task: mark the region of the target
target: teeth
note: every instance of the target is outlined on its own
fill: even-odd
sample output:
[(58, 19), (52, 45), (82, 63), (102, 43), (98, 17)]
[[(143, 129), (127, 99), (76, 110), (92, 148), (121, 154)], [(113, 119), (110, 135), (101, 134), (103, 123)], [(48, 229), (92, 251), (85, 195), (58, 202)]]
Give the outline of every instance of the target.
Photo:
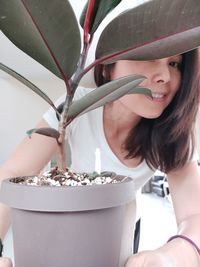
[(164, 97), (164, 94), (158, 93), (152, 93), (152, 97), (155, 98), (159, 98), (160, 99)]

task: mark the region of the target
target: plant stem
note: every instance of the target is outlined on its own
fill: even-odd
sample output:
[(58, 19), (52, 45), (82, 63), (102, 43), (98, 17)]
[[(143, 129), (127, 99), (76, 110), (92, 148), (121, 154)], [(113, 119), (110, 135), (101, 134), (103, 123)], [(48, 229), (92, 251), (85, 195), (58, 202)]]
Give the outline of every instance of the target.
[(95, 4), (95, 0), (90, 0), (88, 4), (88, 6), (85, 18), (84, 31), (84, 46), (85, 44), (87, 45), (89, 41), (88, 39), (90, 28), (91, 21), (92, 17), (92, 12), (93, 14)]
[(59, 170), (64, 171), (65, 169), (65, 157), (66, 159), (65, 154), (65, 135), (66, 133), (65, 128), (61, 128), (63, 129), (59, 129), (60, 135), (58, 143), (58, 166)]
[(67, 95), (66, 98), (63, 109), (63, 111), (60, 118), (59, 127), (59, 131), (60, 135), (58, 141), (59, 154), (58, 157), (58, 165), (59, 169), (63, 170), (64, 172), (65, 168), (65, 157), (66, 159), (65, 152), (65, 147), (66, 125), (65, 121), (66, 123), (68, 115), (68, 110), (72, 100), (72, 95)]
[(64, 171), (65, 169), (65, 139), (67, 123), (68, 113), (69, 107), (72, 101), (75, 92), (82, 77), (81, 74), (83, 72), (88, 52), (93, 36), (92, 33), (88, 39), (89, 33), (89, 25), (91, 18), (92, 12), (94, 5), (94, 0), (91, 0), (89, 6), (88, 12), (87, 14), (87, 18), (84, 30), (84, 44), (82, 53), (81, 53), (76, 72), (75, 73), (73, 80), (68, 80), (66, 79), (64, 80), (67, 88), (67, 93), (62, 113), (60, 119), (59, 127), (59, 131), (60, 135), (58, 141), (58, 166), (60, 170)]
[(73, 79), (72, 84), (72, 88), (73, 94), (74, 94), (83, 75), (82, 74), (83, 71), (85, 66), (87, 56), (88, 52), (91, 42), (91, 41), (93, 37), (93, 35), (91, 35), (89, 41), (84, 43), (83, 51), (82, 51), (78, 65), (77, 70)]

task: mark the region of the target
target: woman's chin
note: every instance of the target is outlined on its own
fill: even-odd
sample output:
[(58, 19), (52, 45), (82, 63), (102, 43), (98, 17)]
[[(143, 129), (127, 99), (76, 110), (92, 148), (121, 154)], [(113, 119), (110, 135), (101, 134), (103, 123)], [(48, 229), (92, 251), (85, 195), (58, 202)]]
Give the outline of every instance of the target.
[(156, 119), (161, 116), (162, 112), (158, 112), (160, 113), (145, 114), (143, 117), (147, 119)]

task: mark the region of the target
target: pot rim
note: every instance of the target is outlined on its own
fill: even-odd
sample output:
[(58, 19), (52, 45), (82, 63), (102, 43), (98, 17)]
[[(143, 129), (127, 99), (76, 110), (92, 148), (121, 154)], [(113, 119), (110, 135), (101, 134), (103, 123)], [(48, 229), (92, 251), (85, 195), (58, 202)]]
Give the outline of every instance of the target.
[[(98, 184), (83, 186), (40, 186), (19, 184), (11, 182), (12, 177), (2, 181), (0, 196), (0, 201), (5, 204), (13, 208), (34, 211), (57, 212), (62, 212), (69, 211), (71, 212), (89, 210), (94, 210), (115, 207), (123, 205), (132, 201), (135, 197), (135, 186), (133, 178), (128, 177), (123, 182), (108, 184), (96, 185)], [(119, 181), (124, 179), (125, 176), (117, 175), (116, 177)], [(27, 178), (25, 176), (19, 178)]]

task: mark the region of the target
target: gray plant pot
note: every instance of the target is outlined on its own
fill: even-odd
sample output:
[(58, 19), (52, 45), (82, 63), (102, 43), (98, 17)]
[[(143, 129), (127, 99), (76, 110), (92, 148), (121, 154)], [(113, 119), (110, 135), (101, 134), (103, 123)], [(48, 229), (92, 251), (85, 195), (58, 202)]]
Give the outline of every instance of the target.
[[(15, 267), (103, 267), (113, 267), (124, 266), (126, 259), (131, 252), (132, 234), (133, 229), (127, 221), (127, 219), (133, 211), (134, 207), (134, 183), (132, 179), (128, 178), (124, 182), (113, 184), (99, 185), (76, 187), (66, 187), (30, 186), (13, 183), (9, 179), (3, 180), (0, 195), (0, 201), (12, 208), (12, 223), (15, 263)], [(117, 176), (120, 181), (124, 176)]]

